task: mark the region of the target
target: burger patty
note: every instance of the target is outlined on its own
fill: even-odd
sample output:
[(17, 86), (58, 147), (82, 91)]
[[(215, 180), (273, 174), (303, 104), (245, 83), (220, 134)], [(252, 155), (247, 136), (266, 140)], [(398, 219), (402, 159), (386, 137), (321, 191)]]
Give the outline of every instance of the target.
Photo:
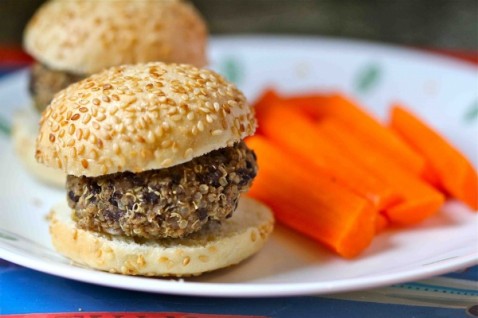
[(213, 151), (183, 164), (164, 169), (147, 171), (135, 174), (127, 172), (97, 177), (78, 177), (70, 175), (67, 178), (67, 198), (69, 206), (74, 210), (74, 216), (80, 228), (117, 235), (123, 235), (141, 238), (177, 238), (198, 231), (208, 222), (220, 221), (231, 216), (237, 206), (240, 193), (248, 190), (257, 171), (256, 158), (254, 152), (247, 147), (243, 141), (232, 146)]
[(80, 75), (51, 69), (45, 65), (40, 63), (35, 63), (32, 67), (30, 73), (29, 90), (34, 101), (35, 106), (40, 113), (46, 108), (53, 98), (56, 93), (73, 83), (83, 79), (87, 75)]

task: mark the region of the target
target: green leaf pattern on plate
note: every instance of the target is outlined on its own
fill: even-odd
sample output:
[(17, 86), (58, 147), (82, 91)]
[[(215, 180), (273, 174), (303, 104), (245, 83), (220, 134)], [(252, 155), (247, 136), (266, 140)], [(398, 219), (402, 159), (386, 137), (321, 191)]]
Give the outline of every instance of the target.
[(360, 69), (355, 80), (355, 87), (358, 93), (366, 93), (370, 91), (375, 87), (376, 87), (380, 80), (382, 72), (381, 68), (377, 63), (373, 63), (366, 65), (361, 69)]
[(17, 238), (14, 237), (0, 230), (0, 239), (3, 239), (11, 241), (17, 241)]
[(233, 83), (238, 84), (242, 81), (243, 77), (243, 70), (238, 59), (233, 57), (224, 57), (220, 64), (219, 65), (219, 72), (224, 76), (230, 81), (235, 82)]
[(0, 116), (0, 133), (2, 133), (8, 136), (11, 134), (11, 127), (7, 120), (4, 118)]
[(478, 100), (475, 100), (469, 107), (468, 111), (465, 113), (464, 118), (466, 122), (471, 122), (477, 119), (478, 117)]

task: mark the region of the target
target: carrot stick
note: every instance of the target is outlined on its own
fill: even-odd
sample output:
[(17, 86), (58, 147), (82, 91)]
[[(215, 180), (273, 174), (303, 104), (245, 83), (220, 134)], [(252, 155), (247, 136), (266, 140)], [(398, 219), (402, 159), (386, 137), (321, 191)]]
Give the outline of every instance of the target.
[(355, 103), (340, 94), (322, 95), (290, 98), (286, 100), (300, 108), (314, 119), (319, 119), (325, 117), (332, 117), (342, 120), (347, 126), (347, 131), (360, 136), (369, 143), (368, 149), (372, 147), (379, 150), (386, 156), (401, 166), (415, 174), (420, 176), (424, 173), (425, 165), (425, 160), (406, 143), (388, 129), (380, 124), (375, 118), (365, 112)]
[(426, 159), (434, 173), (437, 177), (439, 185), (449, 194), (453, 197), (465, 203), (472, 209), (478, 211), (478, 174), (469, 161), (455, 148), (436, 132), (425, 123), (404, 108), (398, 105), (393, 107), (391, 115), (391, 128), (401, 136)]
[(388, 227), (390, 222), (389, 221), (383, 214), (379, 213), (377, 216), (375, 225), (376, 233), (380, 233), (382, 232)]
[(283, 100), (298, 108), (306, 114), (312, 119), (316, 120), (319, 119), (325, 115), (328, 115), (328, 108), (333, 107), (330, 106), (334, 99), (336, 94), (327, 93), (321, 94), (314, 93), (314, 94), (303, 95), (297, 96), (290, 96), (286, 98), (283, 98)]
[(254, 103), (254, 105), (256, 117), (259, 123), (256, 134), (260, 134), (262, 132), (262, 128), (260, 122), (261, 122), (264, 115), (275, 103), (283, 101), (282, 100), (282, 98), (272, 89), (266, 89), (261, 95)]
[(361, 167), (377, 177), (390, 186), (402, 197), (403, 201), (385, 209), (383, 214), (393, 223), (399, 225), (408, 225), (417, 223), (437, 212), (444, 202), (444, 196), (439, 192), (420, 178), (398, 165), (387, 156), (375, 148), (371, 147), (365, 142), (361, 138), (357, 138), (346, 130), (348, 126), (339, 120), (332, 118), (325, 118), (317, 123), (317, 128), (320, 133), (332, 140), (338, 151), (341, 151), (343, 155), (351, 158)]
[(299, 157), (321, 171), (321, 173), (326, 174), (350, 190), (370, 201), (377, 210), (381, 210), (398, 201), (400, 197), (392, 188), (382, 181), (367, 172), (357, 168), (354, 163), (338, 152), (330, 141), (322, 135), (318, 133), (314, 123), (297, 109), (276, 102), (272, 106), (267, 109), (263, 109), (259, 118), (259, 122), (262, 134), (275, 143), (295, 156)]
[(346, 257), (354, 257), (361, 253), (371, 242), (375, 232), (375, 220), (377, 212), (368, 201), (356, 195), (340, 185), (328, 176), (299, 161), (263, 137), (255, 136), (247, 139), (247, 145), (257, 153), (259, 170), (249, 194), (271, 206), (278, 221), (324, 244), (340, 255)]

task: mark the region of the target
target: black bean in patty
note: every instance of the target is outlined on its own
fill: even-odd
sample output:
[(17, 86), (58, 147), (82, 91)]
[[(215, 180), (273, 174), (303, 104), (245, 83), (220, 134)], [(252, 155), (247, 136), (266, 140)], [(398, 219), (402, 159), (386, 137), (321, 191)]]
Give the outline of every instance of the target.
[(70, 207), (75, 210), (76, 220), (80, 228), (117, 235), (123, 235), (146, 238), (182, 237), (199, 230), (208, 222), (219, 221), (231, 216), (237, 205), (240, 193), (248, 190), (257, 171), (256, 160), (253, 151), (247, 148), (243, 141), (231, 147), (223, 148), (194, 159), (189, 162), (166, 169), (152, 170), (136, 174), (129, 172), (120, 173), (93, 178), (68, 176), (67, 181), (67, 199)]

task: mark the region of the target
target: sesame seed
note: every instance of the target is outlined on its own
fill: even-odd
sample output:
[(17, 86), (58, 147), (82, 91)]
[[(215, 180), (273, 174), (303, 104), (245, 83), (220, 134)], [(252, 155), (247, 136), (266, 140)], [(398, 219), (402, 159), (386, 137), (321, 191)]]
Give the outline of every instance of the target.
[(71, 136), (72, 135), (75, 133), (76, 126), (74, 124), (70, 124), (69, 129), (68, 127), (68, 132)]
[(138, 135), (136, 138), (138, 142), (143, 143), (147, 142), (146, 141), (142, 136)]
[(200, 111), (207, 114), (210, 113), (210, 109), (206, 107), (201, 107), (200, 105), (199, 109)]
[(173, 142), (171, 148), (174, 154), (175, 153), (176, 153), (178, 149), (177, 143), (175, 142)]
[(204, 125), (202, 121), (198, 121), (197, 126), (198, 130), (200, 131), (204, 131)]
[(75, 114), (71, 117), (71, 121), (72, 119), (74, 121), (79, 119), (80, 117), (81, 116), (77, 113)]
[(164, 160), (163, 160), (161, 164), (161, 166), (169, 166), (172, 162), (173, 161), (169, 158), (168, 158)]
[(61, 158), (57, 158), (56, 162), (57, 160), (57, 165), (61, 170), (63, 166), (63, 165), (61, 160), (59, 159)]
[(163, 140), (161, 144), (162, 148), (166, 148), (171, 146), (172, 142), (171, 140)]
[(178, 121), (182, 119), (182, 116), (179, 114), (169, 117), (174, 121)]
[(142, 149), (140, 152), (140, 154), (143, 159), (147, 158), (150, 152), (148, 150)]
[(97, 139), (96, 135), (92, 134), (91, 133), (89, 140), (92, 144), (96, 144), (97, 143)]
[(83, 134), (83, 138), (86, 140), (88, 140), (90, 136), (90, 131), (89, 129), (85, 129)]
[(82, 123), (86, 125), (91, 119), (91, 115), (87, 113), (87, 114), (84, 115), (82, 121)]
[(102, 113), (100, 113), (96, 116), (96, 120), (100, 122), (104, 120), (105, 118), (106, 120), (106, 115)]
[(91, 149), (90, 152), (90, 157), (94, 160), (96, 160), (98, 157), (98, 153), (95, 149)]
[(84, 169), (87, 169), (88, 167), (88, 161), (86, 159), (82, 159), (81, 163)]
[(159, 262), (162, 263), (170, 261), (169, 260), (169, 258), (167, 257), (163, 256), (159, 258)]
[(113, 144), (113, 149), (114, 153), (118, 155), (120, 152), (120, 148), (118, 144), (116, 143)]
[(157, 126), (155, 129), (154, 133), (156, 133), (154, 134), (160, 138), (163, 136), (163, 130), (161, 126)]
[(146, 138), (146, 140), (150, 143), (154, 143), (155, 139), (155, 136), (153, 132), (152, 131), (148, 131)]
[(188, 265), (190, 262), (190, 258), (191, 257), (187, 256), (183, 259), (183, 262), (182, 262), (184, 266)]
[(53, 143), (55, 140), (55, 135), (51, 134), (49, 136), (50, 143), (51, 141)]
[(80, 107), (79, 110), (80, 112), (85, 113), (88, 111), (88, 108), (87, 108), (83, 106), (84, 107)]
[(218, 136), (222, 134), (223, 132), (223, 130), (219, 129), (212, 131), (212, 133), (210, 133), (214, 136)]
[(78, 149), (78, 155), (82, 155), (83, 154), (85, 150), (85, 146), (82, 144), (81, 144)]
[(250, 237), (252, 242), (255, 242), (257, 238), (257, 235), (255, 231), (253, 231), (252, 230), (251, 235)]
[(99, 106), (101, 102), (100, 101), (98, 98), (94, 98), (92, 102), (95, 106)]
[(110, 110), (110, 115), (113, 116), (118, 112), (118, 108), (114, 107), (113, 106)]

